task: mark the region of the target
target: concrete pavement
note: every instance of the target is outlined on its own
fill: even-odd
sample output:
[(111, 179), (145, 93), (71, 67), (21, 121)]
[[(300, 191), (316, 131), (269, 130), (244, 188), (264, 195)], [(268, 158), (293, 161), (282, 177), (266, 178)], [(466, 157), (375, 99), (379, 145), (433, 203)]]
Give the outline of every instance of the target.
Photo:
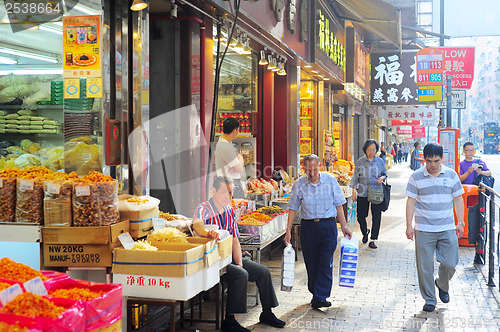
[[(280, 290), (280, 272), (281, 258), (278, 253), (270, 260), (261, 262), (270, 267), (280, 305), (272, 311), (281, 319), (288, 322), (283, 331), (454, 331), (498, 331), (500, 327), (500, 296), (497, 287), (491, 288), (486, 285), (486, 279), (481, 269), (473, 264), (474, 248), (460, 247), (460, 259), (456, 274), (450, 284), (450, 303), (444, 304), (438, 300), (436, 311), (429, 313), (422, 311), (424, 301), (420, 295), (416, 272), (414, 242), (407, 240), (405, 234), (405, 190), (407, 181), (411, 172), (407, 164), (395, 165), (389, 172), (389, 182), (392, 186), (391, 203), (388, 211), (383, 213), (381, 230), (376, 250), (372, 250), (360, 242), (359, 264), (354, 288), (338, 287), (338, 272), (339, 250), (336, 251), (334, 259), (334, 285), (332, 289), (332, 306), (323, 310), (315, 310), (310, 307), (311, 294), (307, 291), (307, 278), (302, 255), (299, 250), (296, 268), (296, 278), (293, 290), (288, 293)], [(277, 330), (258, 323), (261, 306), (254, 306), (254, 301), (250, 298), (248, 314), (236, 316), (240, 323), (253, 331), (268, 331)], [(199, 330), (204, 331), (213, 330), (213, 326), (199, 324), (184, 330), (189, 331)], [(361, 240), (359, 225), (354, 227), (354, 235)], [(205, 314), (211, 309), (204, 309)], [(269, 255), (261, 255), (264, 259)]]

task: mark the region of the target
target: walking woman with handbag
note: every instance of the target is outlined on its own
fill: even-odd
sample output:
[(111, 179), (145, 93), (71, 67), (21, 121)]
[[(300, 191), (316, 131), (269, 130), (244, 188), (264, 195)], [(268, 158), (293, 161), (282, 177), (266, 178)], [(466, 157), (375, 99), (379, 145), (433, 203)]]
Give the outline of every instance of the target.
[(382, 182), (387, 178), (387, 172), (384, 161), (376, 155), (380, 145), (374, 139), (368, 139), (364, 144), (362, 150), (366, 155), (358, 159), (352, 179), (349, 185), (353, 190), (352, 200), (357, 202), (357, 217), (363, 237), (362, 242), (367, 244), (370, 231), (367, 227), (366, 219), (368, 215), (368, 211), (371, 206), (372, 222), (372, 228), (369, 246), (372, 250), (377, 248), (375, 242), (378, 238), (381, 223), (382, 203), (384, 199), (383, 188)]

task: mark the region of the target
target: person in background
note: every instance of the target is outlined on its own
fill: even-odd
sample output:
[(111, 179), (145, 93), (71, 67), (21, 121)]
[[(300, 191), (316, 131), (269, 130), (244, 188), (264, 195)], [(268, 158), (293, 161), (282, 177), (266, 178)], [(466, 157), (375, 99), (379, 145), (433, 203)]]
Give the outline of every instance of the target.
[(405, 142), (404, 145), (403, 150), (404, 162), (406, 163), (408, 160), (408, 155), (410, 151), (410, 146), (408, 142)]
[(380, 155), (378, 156), (384, 160), (384, 164), (386, 160), (386, 156), (387, 150), (385, 149), (384, 142), (381, 142), (380, 145)]
[(352, 200), (357, 202), (357, 220), (360, 225), (360, 229), (363, 235), (362, 243), (367, 243), (370, 231), (367, 227), (366, 217), (368, 216), (368, 211), (371, 206), (372, 222), (371, 240), (368, 247), (372, 249), (377, 249), (375, 242), (378, 238), (381, 222), (382, 204), (373, 204), (368, 201), (368, 185), (375, 189), (382, 189), (382, 183), (387, 176), (387, 172), (385, 164), (381, 158), (376, 156), (378, 148), (378, 143), (372, 139), (368, 139), (364, 144), (362, 149), (365, 154), (365, 156), (358, 159), (352, 179), (349, 185), (353, 190)]
[(411, 155), (410, 162), (410, 167), (412, 170), (416, 170), (420, 168), (422, 166), (420, 162), (424, 159), (422, 158), (420, 158), (420, 142), (415, 142), (414, 144), (414, 148)]
[(271, 310), (279, 305), (273, 285), (269, 268), (265, 266), (247, 259), (243, 260), (237, 225), (235, 219), (235, 212), (231, 206), (232, 187), (229, 179), (221, 177), (214, 178), (212, 191), (213, 197), (197, 206), (193, 220), (193, 227), (199, 235), (205, 237), (218, 238), (218, 233), (214, 231), (206, 231), (203, 225), (217, 225), (219, 229), (227, 230), (233, 239), (232, 247), (233, 259), (232, 263), (228, 265), (226, 273), (221, 276), (221, 280), (228, 283), (226, 315), (221, 327), (223, 331), (238, 332), (249, 332), (250, 330), (241, 326), (235, 318), (235, 314), (247, 312), (247, 287), (248, 281), (256, 282), (262, 305), (262, 311), (258, 320), (262, 323), (273, 327), (282, 328), (287, 324), (283, 321), (278, 319)]
[(465, 160), (460, 162), (460, 179), (463, 184), (473, 184), (474, 179), (478, 175), (491, 176), (491, 172), (487, 166), (485, 162), (480, 159), (474, 159), (473, 157), (475, 153), (475, 148), (473, 142), (466, 142), (463, 146), (463, 151), (465, 155)]
[(393, 145), (394, 151), (394, 155), (393, 153), (394, 159), (394, 163), (397, 164), (399, 163), (399, 158), (398, 160), (399, 153), (398, 155), (399, 149), (398, 143), (394, 143)]
[(352, 234), (347, 224), (343, 210), (343, 205), (346, 201), (342, 191), (335, 177), (329, 173), (320, 172), (321, 165), (317, 155), (312, 154), (304, 157), (303, 164), (305, 172), (293, 185), (289, 201), (289, 211), (287, 227), (284, 242), (290, 244), (291, 236), (291, 230), (296, 213), (300, 206), (301, 214), (300, 238), (308, 279), (308, 289), (313, 295), (311, 306), (316, 309), (332, 306), (327, 300), (331, 293), (333, 278), (332, 280), (333, 255), (337, 245), (337, 220), (340, 224), (343, 235), (350, 238)]
[[(458, 238), (462, 237), (464, 230), (464, 202), (462, 196), (464, 192), (457, 173), (452, 169), (442, 165), (443, 147), (435, 143), (429, 143), (424, 148), (423, 152), (426, 163), (424, 167), (412, 173), (407, 185), (406, 222), (406, 237), (410, 240), (415, 239), (416, 262), (419, 285), (421, 294), (425, 301), (423, 311), (433, 312), (437, 303), (435, 291), (436, 286), (439, 292), (439, 297), (443, 303), (448, 303), (450, 299), (449, 292), (449, 282), (453, 276), (459, 259), (458, 246)], [(438, 270), (438, 278), (434, 280), (434, 254), (440, 264)], [(455, 228), (453, 206), (459, 222)], [(414, 227), (412, 224), (413, 218), (415, 218)]]
[(398, 163), (402, 163), (403, 159), (403, 143), (400, 143), (399, 142), (397, 155)]
[[(393, 144), (394, 143), (390, 142), (388, 147), (387, 148), (387, 154), (389, 154), (393, 156), (394, 157), (394, 149)], [(394, 158), (393, 159), (394, 162)]]
[(218, 141), (215, 150), (215, 164), (217, 176), (222, 176), (230, 179), (233, 181), (234, 189), (233, 198), (243, 198), (245, 196), (242, 183), (242, 173), (244, 173), (244, 161), (242, 156), (236, 150), (232, 143), (233, 140), (238, 136), (240, 124), (238, 120), (234, 118), (226, 118), (223, 123), (223, 134)]

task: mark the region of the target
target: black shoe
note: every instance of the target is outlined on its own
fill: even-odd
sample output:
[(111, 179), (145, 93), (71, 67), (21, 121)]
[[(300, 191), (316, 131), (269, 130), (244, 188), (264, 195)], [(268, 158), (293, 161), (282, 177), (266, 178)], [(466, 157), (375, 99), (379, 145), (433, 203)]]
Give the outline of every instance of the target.
[(450, 300), (449, 293), (444, 291), (437, 285), (437, 281), (435, 279), (435, 284), (438, 289), (439, 293), (439, 297), (442, 302), (444, 303), (448, 303)]
[(271, 312), (262, 312), (260, 315), (259, 321), (264, 324), (277, 328), (283, 328), (286, 324), (287, 323), (279, 319)]
[(368, 244), (369, 248), (373, 249), (377, 249), (377, 247), (375, 243), (373, 242), (375, 241), (370, 241), (369, 246)]
[(318, 309), (324, 307), (329, 307), (331, 306), (331, 302), (324, 300), (326, 301), (323, 301), (313, 300), (311, 304), (314, 309)]
[(370, 229), (367, 229), (367, 233), (363, 235), (362, 242), (364, 244), (366, 244), (368, 241), (368, 236), (370, 232)]
[(431, 304), (426, 304), (423, 306), (423, 310), (427, 312), (433, 312), (435, 309), (435, 305)]
[(227, 319), (227, 318), (222, 322), (221, 326), (221, 330), (227, 332), (249, 332), (252, 331), (246, 328), (245, 328), (238, 323), (234, 318), (232, 319)]

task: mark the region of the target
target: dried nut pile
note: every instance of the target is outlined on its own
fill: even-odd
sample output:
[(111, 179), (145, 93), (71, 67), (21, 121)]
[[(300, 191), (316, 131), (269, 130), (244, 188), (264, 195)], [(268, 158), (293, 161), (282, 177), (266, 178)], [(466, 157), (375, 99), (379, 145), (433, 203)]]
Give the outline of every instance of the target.
[(0, 278), (5, 279), (21, 282), (25, 282), (32, 279), (36, 277), (41, 277), (43, 281), (49, 279), (45, 276), (39, 271), (35, 270), (28, 266), (24, 264), (16, 262), (6, 257), (0, 259)]
[(28, 328), (19, 326), (18, 324), (11, 324), (4, 322), (0, 322), (0, 331), (16, 332), (20, 332), (29, 331)]
[(66, 309), (63, 307), (56, 306), (55, 304), (46, 299), (41, 296), (36, 295), (28, 292), (26, 292), (19, 295), (9, 302), (2, 308), (0, 310), (1, 313), (7, 313), (24, 316), (31, 317), (43, 317), (47, 318), (54, 319), (58, 318)]
[(25, 173), (24, 170), (9, 168), (11, 169), (6, 169), (0, 170), (0, 222), (15, 222), (16, 200), (16, 178), (20, 175)]
[(87, 288), (74, 287), (74, 288), (63, 289), (59, 289), (49, 292), (49, 296), (51, 297), (64, 298), (74, 300), (78, 300), (89, 301), (99, 297), (106, 293), (103, 291), (93, 291)]
[(73, 203), (73, 225), (78, 227), (81, 226), (105, 226), (113, 224), (119, 221), (118, 198), (118, 182), (109, 176), (91, 170), (88, 175), (82, 177), (74, 181), (73, 195), (72, 199)]

